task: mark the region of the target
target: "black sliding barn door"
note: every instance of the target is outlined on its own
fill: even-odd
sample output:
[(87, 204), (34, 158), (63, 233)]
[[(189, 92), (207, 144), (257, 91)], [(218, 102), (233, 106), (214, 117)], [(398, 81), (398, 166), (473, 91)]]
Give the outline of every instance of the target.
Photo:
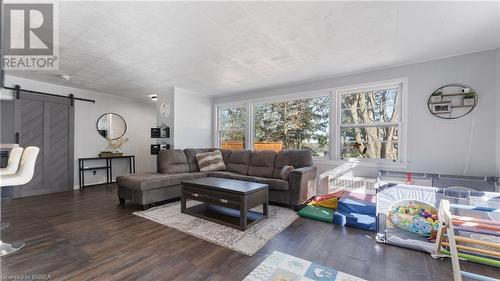
[(24, 92), (21, 90), (18, 99), (15, 99), (15, 129), (17, 141), (21, 147), (36, 146), (41, 149), (36, 162), (34, 178), (28, 184), (14, 187), (14, 198), (64, 191), (73, 189), (73, 153), (74, 149), (73, 139), (74, 133), (73, 129), (74, 123), (74, 109), (69, 99), (38, 95)]

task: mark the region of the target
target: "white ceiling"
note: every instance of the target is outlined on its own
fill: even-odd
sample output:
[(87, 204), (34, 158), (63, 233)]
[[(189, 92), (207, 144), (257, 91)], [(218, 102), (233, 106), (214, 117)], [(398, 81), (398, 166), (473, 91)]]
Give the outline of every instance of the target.
[[(7, 74), (90, 90), (132, 97), (145, 97), (173, 86), (185, 88), (209, 95), (229, 94), (282, 84), (432, 59), (495, 48), (500, 46), (499, 2), (138, 2), (60, 2), (60, 70), (55, 72), (42, 71), (36, 72), (18, 71)], [(56, 74), (71, 75), (70, 81), (62, 81)]]

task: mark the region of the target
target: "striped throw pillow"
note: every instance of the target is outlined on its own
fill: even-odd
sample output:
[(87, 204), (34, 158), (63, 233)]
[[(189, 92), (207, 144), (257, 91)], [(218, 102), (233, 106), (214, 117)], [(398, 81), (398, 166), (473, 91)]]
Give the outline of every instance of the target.
[(196, 153), (196, 158), (200, 171), (204, 172), (211, 171), (224, 170), (227, 168), (226, 167), (223, 160), (222, 154), (220, 150), (216, 150), (216, 151), (197, 154)]

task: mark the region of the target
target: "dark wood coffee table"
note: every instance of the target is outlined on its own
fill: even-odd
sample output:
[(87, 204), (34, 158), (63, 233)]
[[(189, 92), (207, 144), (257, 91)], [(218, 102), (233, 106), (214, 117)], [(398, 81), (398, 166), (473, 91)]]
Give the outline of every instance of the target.
[[(220, 178), (210, 177), (184, 181), (181, 183), (181, 212), (231, 227), (239, 229), (243, 231), (268, 216), (268, 185), (259, 183)], [(192, 207), (186, 209), (186, 200), (188, 199), (203, 202)], [(261, 213), (249, 210), (263, 204), (263, 212)]]

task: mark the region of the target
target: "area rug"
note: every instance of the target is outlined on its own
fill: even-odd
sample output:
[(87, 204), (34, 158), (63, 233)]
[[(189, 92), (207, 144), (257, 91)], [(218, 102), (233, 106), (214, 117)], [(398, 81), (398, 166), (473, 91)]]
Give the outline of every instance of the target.
[[(298, 216), (293, 210), (281, 207), (273, 206), (269, 206), (268, 213), (268, 218), (259, 222), (244, 232), (239, 230), (182, 213), (180, 211), (180, 202), (176, 202), (139, 212), (134, 212), (134, 214), (159, 223), (176, 229), (199, 238), (249, 256), (251, 256), (260, 249), (276, 235), (282, 231), (295, 220)], [(263, 207), (256, 207), (253, 211), (261, 211)], [(188, 207), (195, 203), (195, 201), (188, 201)]]
[(292, 256), (278, 251), (275, 251), (255, 268), (250, 274), (245, 277), (244, 281), (272, 281), (306, 281), (310, 280), (333, 281), (366, 281), (366, 280), (334, 269), (316, 264), (309, 261)]

